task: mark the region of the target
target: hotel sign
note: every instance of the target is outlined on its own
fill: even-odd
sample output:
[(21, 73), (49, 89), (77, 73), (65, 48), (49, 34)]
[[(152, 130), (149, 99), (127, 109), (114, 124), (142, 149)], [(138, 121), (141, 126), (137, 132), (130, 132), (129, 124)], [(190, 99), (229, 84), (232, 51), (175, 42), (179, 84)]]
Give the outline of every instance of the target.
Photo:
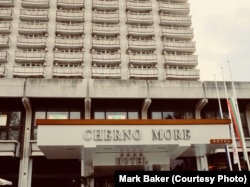
[[(102, 129), (104, 130), (98, 129), (87, 129), (89, 130), (84, 130), (83, 135), (83, 139), (86, 141), (132, 141), (130, 140), (138, 141), (142, 140), (143, 135), (143, 131), (139, 129), (132, 130), (130, 129)], [(160, 140), (190, 140), (191, 138), (191, 134), (190, 129), (151, 129), (151, 137), (147, 137), (149, 138), (153, 141)]]

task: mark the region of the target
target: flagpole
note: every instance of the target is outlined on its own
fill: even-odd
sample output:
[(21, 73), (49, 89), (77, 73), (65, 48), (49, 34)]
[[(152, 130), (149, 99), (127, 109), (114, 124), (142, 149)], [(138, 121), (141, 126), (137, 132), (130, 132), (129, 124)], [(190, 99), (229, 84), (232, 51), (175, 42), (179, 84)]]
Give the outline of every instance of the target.
[(248, 169), (250, 172), (250, 168), (248, 155), (245, 139), (242, 126), (242, 123), (239, 110), (237, 98), (236, 91), (234, 85), (233, 79), (232, 76), (231, 69), (229, 61), (226, 62), (228, 62), (228, 66), (231, 80), (232, 86), (234, 97), (236, 108), (236, 113), (238, 117), (239, 125), (240, 134), (242, 141), (241, 139), (242, 143), (242, 147), (244, 158), (245, 162), (246, 161)]
[[(221, 104), (220, 97), (219, 93), (218, 88), (216, 77), (215, 73), (214, 75), (215, 81), (215, 85), (217, 93), (218, 101), (220, 112), (220, 118), (223, 119), (223, 114)], [(232, 166), (231, 159), (228, 147), (228, 144), (225, 144), (225, 148), (228, 162), (230, 170), (231, 172), (232, 170)]]
[(237, 162), (238, 166), (239, 171), (241, 171), (241, 167), (239, 158), (237, 145), (236, 140), (234, 129), (232, 122), (232, 118), (229, 107), (228, 100), (228, 96), (226, 84), (224, 79), (224, 75), (223, 68), (221, 68), (222, 72), (222, 74), (224, 86), (226, 97), (227, 102), (228, 110), (229, 119), (231, 119), (230, 126), (230, 132), (232, 140), (232, 145), (234, 160), (234, 164), (236, 164)]

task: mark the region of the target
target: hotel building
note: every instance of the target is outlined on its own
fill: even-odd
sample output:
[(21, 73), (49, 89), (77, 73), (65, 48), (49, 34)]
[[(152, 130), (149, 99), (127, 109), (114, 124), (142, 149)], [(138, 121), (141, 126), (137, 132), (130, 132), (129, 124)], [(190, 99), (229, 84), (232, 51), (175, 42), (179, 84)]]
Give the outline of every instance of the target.
[[(226, 101), (237, 93), (237, 101), (247, 150), (250, 148), (250, 82), (225, 82), (201, 81), (195, 43), (189, 4), (188, 0), (0, 0), (0, 178), (10, 179), (15, 187), (48, 187), (52, 186), (69, 187), (77, 186), (114, 187), (114, 170), (145, 170), (154, 171), (185, 170), (230, 170), (230, 165), (227, 161), (228, 156), (225, 151), (225, 146), (228, 146), (231, 159), (232, 153), (231, 121)], [(243, 158), (243, 152), (237, 137), (237, 141), (241, 170), (248, 170)], [(239, 170), (236, 164), (232, 162), (232, 169)], [(222, 111), (223, 117), (219, 116)]]

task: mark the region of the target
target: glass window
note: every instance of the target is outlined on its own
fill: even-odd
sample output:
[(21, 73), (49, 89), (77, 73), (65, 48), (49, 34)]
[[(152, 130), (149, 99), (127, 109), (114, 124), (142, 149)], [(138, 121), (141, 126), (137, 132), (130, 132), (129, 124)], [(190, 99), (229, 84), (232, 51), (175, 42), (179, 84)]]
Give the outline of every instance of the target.
[(152, 112), (152, 119), (162, 119), (162, 113), (160, 112)]
[(139, 119), (139, 117), (138, 112), (128, 112), (128, 119)]
[(47, 112), (47, 119), (68, 119), (68, 112)]
[(79, 112), (75, 112), (71, 111), (70, 114), (70, 119), (81, 119), (81, 113)]
[(0, 126), (6, 126), (7, 124), (7, 114), (0, 114)]
[(107, 112), (106, 115), (106, 119), (126, 119), (127, 117), (126, 116), (126, 112)]
[(20, 122), (21, 112), (11, 112), (10, 115), (10, 126), (19, 126), (20, 124)]
[(94, 119), (105, 119), (105, 112), (94, 112)]

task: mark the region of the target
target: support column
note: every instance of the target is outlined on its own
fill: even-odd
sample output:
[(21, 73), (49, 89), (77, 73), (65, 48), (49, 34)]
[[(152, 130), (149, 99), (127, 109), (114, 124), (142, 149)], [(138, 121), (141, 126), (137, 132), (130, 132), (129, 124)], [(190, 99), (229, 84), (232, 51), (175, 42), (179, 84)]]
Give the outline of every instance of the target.
[(208, 164), (206, 155), (202, 155), (204, 156), (200, 156), (196, 157), (197, 169), (197, 171), (208, 171)]
[(91, 99), (90, 98), (86, 98), (85, 101), (85, 119), (91, 119)]
[(201, 119), (201, 114), (200, 113), (202, 109), (208, 102), (208, 100), (203, 98), (204, 99), (202, 99), (196, 104), (195, 115), (195, 119)]
[(142, 114), (142, 119), (147, 119), (147, 112), (149, 107), (151, 103), (151, 99), (147, 98), (146, 100), (145, 98), (142, 108), (141, 116)]
[(19, 179), (18, 186), (21, 187), (31, 187), (32, 169), (32, 161), (29, 157), (30, 149), (30, 138), (32, 117), (32, 113), (31, 106), (30, 102), (28, 98), (24, 97), (23, 99), (22, 97), (22, 101), (26, 111), (26, 115), (24, 133), (24, 138), (23, 145), (22, 149), (23, 149), (20, 161), (19, 174)]

